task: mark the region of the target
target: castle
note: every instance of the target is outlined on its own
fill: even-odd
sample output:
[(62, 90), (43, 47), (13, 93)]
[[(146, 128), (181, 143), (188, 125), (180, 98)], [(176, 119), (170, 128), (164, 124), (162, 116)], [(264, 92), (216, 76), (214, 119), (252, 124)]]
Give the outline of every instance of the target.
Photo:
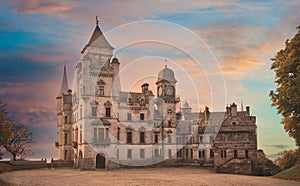
[[(246, 174), (255, 174), (257, 167), (257, 149), (256, 118), (250, 114), (250, 109), (248, 105), (245, 111), (238, 111), (235, 103), (229, 104), (224, 112), (212, 112), (206, 107), (203, 112), (193, 112), (187, 100), (182, 102), (176, 93), (176, 85), (177, 81), (174, 72), (166, 66), (159, 72), (156, 83), (157, 95), (155, 96), (146, 82), (141, 85), (141, 92), (125, 92), (121, 91), (118, 73), (120, 64), (119, 60), (113, 56), (113, 48), (104, 36), (97, 22), (96, 27), (87, 45), (83, 48), (81, 60), (77, 63), (73, 86), (73, 90), (69, 89), (65, 66), (61, 87), (57, 99), (57, 107), (58, 127), (56, 147), (57, 147), (58, 159), (73, 161), (75, 168), (92, 170), (97, 169), (111, 169), (120, 167), (124, 165), (135, 166), (155, 164), (165, 160), (171, 163), (190, 163), (201, 166), (212, 166), (218, 172)], [(176, 109), (179, 104), (180, 110)]]

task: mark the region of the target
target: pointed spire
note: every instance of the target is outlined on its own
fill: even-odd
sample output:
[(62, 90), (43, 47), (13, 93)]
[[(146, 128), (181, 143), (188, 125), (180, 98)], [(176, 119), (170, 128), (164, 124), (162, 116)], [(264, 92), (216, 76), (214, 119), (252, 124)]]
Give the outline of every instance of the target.
[[(81, 52), (83, 54), (87, 47), (91, 45), (99, 38), (101, 38), (100, 41), (101, 39), (100, 44), (102, 47), (114, 49), (111, 45), (106, 39), (104, 36), (104, 35), (99, 26), (98, 16), (96, 16), (96, 27), (90, 38), (89, 42), (88, 43), (83, 49)], [(96, 44), (98, 46), (99, 44), (100, 43)]]
[(62, 80), (61, 87), (59, 92), (58, 97), (61, 97), (63, 93), (67, 93), (67, 92), (69, 89), (67, 77), (66, 70), (66, 65), (64, 65), (63, 79)]

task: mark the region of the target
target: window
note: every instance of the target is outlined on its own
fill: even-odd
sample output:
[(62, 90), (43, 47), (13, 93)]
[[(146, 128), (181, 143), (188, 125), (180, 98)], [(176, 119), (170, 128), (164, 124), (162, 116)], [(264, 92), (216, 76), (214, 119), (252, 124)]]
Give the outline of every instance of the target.
[(210, 143), (213, 143), (214, 137), (215, 136), (210, 136)]
[(193, 149), (190, 149), (191, 159), (193, 159)]
[(172, 158), (172, 150), (170, 149), (168, 149), (168, 157), (171, 158)]
[(171, 139), (171, 135), (168, 135), (168, 143), (171, 144), (172, 143)]
[(159, 150), (157, 149), (156, 148), (154, 152), (154, 156), (156, 159), (159, 155)]
[(232, 122), (232, 126), (233, 124), (235, 127), (236, 123), (237, 122)]
[(154, 143), (158, 143), (158, 134), (155, 134), (155, 139)]
[(65, 145), (68, 144), (68, 134), (66, 132), (64, 135), (64, 143)]
[(109, 139), (109, 128), (106, 128), (105, 131), (106, 132), (105, 135), (105, 139)]
[(172, 123), (169, 119), (168, 123), (168, 127), (171, 128), (172, 127)]
[(68, 123), (68, 116), (65, 116), (65, 123)]
[(117, 140), (119, 143), (120, 139), (120, 128), (118, 128), (117, 135)]
[(234, 158), (237, 158), (237, 150), (234, 150)]
[(64, 159), (67, 159), (67, 156), (68, 154), (66, 149), (64, 152)]
[(221, 158), (226, 158), (227, 156), (226, 150), (221, 150)]
[(203, 143), (203, 136), (199, 136), (199, 143)]
[(210, 149), (210, 158), (213, 158), (214, 157), (214, 153), (212, 149)]
[(141, 159), (145, 158), (145, 150), (144, 149), (140, 149), (140, 157)]
[(128, 104), (131, 104), (132, 103), (131, 98), (127, 98), (129, 99), (127, 100)]
[(96, 117), (97, 115), (97, 108), (96, 107), (92, 107), (92, 117)]
[(128, 149), (127, 152), (127, 157), (128, 159), (132, 159), (132, 149)]
[(205, 158), (205, 150), (199, 150), (199, 158)]
[(80, 143), (82, 143), (82, 130), (80, 130)]
[(245, 150), (245, 157), (248, 158), (249, 158), (249, 151), (247, 150)]
[(96, 142), (97, 138), (97, 128), (94, 128), (94, 139)]
[(145, 100), (143, 99), (141, 99), (140, 104), (143, 105), (145, 104)]
[(133, 132), (129, 131), (127, 133), (127, 143), (132, 143), (132, 133)]
[(132, 120), (132, 113), (127, 113), (127, 120), (130, 121)]
[(104, 86), (100, 86), (99, 90), (99, 94), (100, 96), (104, 96)]
[(106, 117), (111, 117), (111, 108), (110, 107), (106, 107)]
[(100, 140), (104, 140), (104, 128), (99, 128), (98, 131), (98, 137)]
[(140, 113), (140, 120), (144, 120), (144, 113)]
[(145, 132), (140, 132), (140, 143), (145, 143)]
[(171, 114), (172, 112), (171, 108), (170, 110), (169, 108), (167, 111), (168, 114)]
[(117, 158), (119, 161), (119, 149), (117, 149)]

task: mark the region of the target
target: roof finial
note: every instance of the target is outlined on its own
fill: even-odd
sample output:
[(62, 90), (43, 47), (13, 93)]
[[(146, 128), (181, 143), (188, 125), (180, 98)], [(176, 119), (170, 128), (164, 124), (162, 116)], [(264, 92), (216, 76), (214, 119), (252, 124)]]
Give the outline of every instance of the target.
[(99, 23), (98, 19), (98, 16), (96, 16), (96, 23), (97, 27)]
[(167, 68), (167, 59), (163, 60), (165, 61), (165, 68)]

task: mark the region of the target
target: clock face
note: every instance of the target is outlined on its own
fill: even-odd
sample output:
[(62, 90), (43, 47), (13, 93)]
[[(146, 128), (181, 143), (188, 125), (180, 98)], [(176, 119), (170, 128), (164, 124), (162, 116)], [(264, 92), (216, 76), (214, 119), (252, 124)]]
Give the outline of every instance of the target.
[(165, 94), (169, 96), (173, 95), (174, 91), (173, 87), (168, 86), (167, 88), (166, 86), (165, 93)]

